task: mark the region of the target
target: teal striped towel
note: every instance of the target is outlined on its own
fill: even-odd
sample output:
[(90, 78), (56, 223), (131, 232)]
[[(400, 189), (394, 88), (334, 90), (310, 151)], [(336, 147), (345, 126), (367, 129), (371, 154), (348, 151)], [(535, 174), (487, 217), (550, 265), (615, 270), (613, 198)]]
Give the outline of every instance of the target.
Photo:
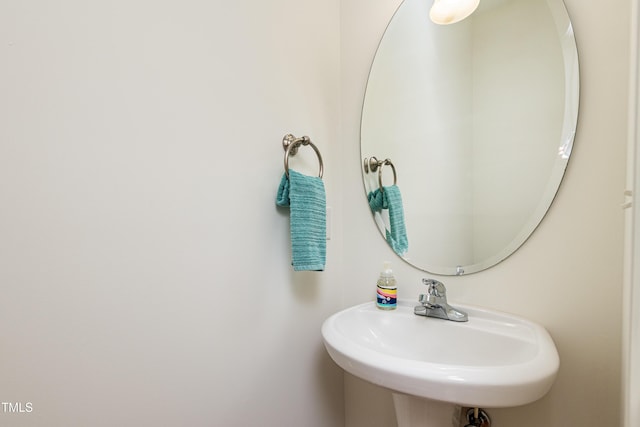
[(394, 251), (399, 255), (405, 254), (408, 250), (408, 242), (404, 218), (403, 204), (401, 194), (399, 188), (395, 185), (382, 187), (384, 191), (377, 189), (368, 194), (368, 198), (370, 207), (373, 212), (379, 212), (383, 209), (388, 209), (390, 230), (386, 228), (386, 239)]
[(290, 207), (290, 227), (292, 254), (292, 264), (295, 271), (323, 271), (326, 263), (326, 198), (324, 185), (321, 178), (304, 175), (289, 168), (289, 178), (285, 173), (282, 177), (278, 190), (276, 201), (277, 206)]

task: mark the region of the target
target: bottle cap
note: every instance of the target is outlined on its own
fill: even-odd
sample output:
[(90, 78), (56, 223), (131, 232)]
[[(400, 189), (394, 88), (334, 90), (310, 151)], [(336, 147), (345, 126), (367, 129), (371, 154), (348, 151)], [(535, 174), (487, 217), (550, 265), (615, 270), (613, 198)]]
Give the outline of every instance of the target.
[(384, 277), (393, 277), (393, 272), (391, 267), (391, 263), (387, 261), (386, 260), (383, 264), (383, 269), (381, 273), (381, 276)]

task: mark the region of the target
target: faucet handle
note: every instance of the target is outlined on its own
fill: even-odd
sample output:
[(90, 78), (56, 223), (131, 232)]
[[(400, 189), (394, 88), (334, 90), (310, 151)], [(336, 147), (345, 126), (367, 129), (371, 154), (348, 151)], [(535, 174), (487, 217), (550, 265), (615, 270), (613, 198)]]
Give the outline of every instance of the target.
[(440, 298), (446, 299), (446, 288), (444, 284), (438, 280), (432, 279), (423, 278), (422, 281), (428, 288), (427, 291), (428, 295)]

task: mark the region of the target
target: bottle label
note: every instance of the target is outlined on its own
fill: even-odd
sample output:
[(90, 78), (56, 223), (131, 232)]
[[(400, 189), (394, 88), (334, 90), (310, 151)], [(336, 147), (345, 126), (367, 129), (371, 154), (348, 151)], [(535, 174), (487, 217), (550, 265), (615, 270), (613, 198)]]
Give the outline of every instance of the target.
[(397, 305), (397, 289), (387, 289), (377, 286), (377, 303), (378, 307), (385, 308), (395, 308)]

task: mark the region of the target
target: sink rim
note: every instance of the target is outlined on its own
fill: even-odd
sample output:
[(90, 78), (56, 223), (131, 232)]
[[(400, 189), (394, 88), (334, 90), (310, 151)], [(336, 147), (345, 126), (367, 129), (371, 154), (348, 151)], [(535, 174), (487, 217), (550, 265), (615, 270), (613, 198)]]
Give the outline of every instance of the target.
[(379, 310), (373, 302), (367, 302), (344, 309), (328, 317), (322, 325), (322, 334), (325, 347), (334, 361), (347, 372), (368, 381), (395, 391), (426, 398), (458, 404), (463, 406), (506, 407), (523, 405), (537, 400), (546, 394), (552, 386), (559, 368), (559, 357), (554, 342), (544, 327), (520, 316), (470, 305), (451, 303), (455, 307), (468, 312), (469, 322), (459, 323), (433, 318), (423, 318), (428, 322), (448, 322), (446, 327), (475, 327), (478, 321), (500, 323), (518, 324), (532, 331), (538, 351), (527, 361), (501, 366), (477, 366), (457, 364), (453, 365), (424, 361), (383, 353), (351, 340), (335, 326), (340, 318), (349, 312), (361, 310), (390, 317), (399, 312), (404, 316), (408, 310), (413, 317), (413, 308), (418, 302), (398, 299), (398, 309), (391, 311)]

